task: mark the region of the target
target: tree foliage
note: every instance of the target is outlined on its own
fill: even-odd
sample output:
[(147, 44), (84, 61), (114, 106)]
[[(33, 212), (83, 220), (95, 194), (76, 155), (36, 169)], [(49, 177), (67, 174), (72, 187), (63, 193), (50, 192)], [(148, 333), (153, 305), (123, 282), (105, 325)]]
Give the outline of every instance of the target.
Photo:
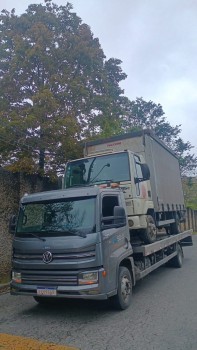
[(181, 125), (171, 126), (167, 120), (164, 112), (162, 106), (151, 101), (146, 101), (142, 98), (138, 98), (133, 101), (126, 99), (124, 101), (123, 113), (119, 119), (121, 126), (119, 133), (124, 133), (129, 132), (135, 130), (140, 130), (147, 129), (151, 130), (171, 149), (172, 149), (179, 159), (180, 167), (182, 175), (190, 174), (194, 172), (197, 166), (197, 158), (191, 151), (193, 147), (190, 142), (184, 142), (180, 136), (181, 130)]
[(166, 119), (162, 106), (151, 101), (147, 102), (141, 98), (131, 101), (123, 95), (123, 91), (120, 86), (120, 82), (126, 78), (126, 74), (122, 72), (120, 59), (111, 58), (107, 60), (97, 38), (94, 37), (88, 25), (84, 24), (72, 9), (72, 5), (68, 3), (64, 6), (58, 6), (49, 0), (45, 0), (45, 5), (30, 5), (24, 14), (17, 16), (14, 10), (10, 12), (3, 10), (0, 16), (0, 165), (14, 171), (24, 171), (29, 173), (54, 174), (62, 169), (67, 160), (83, 155), (80, 140), (106, 137), (140, 129), (150, 129), (172, 149), (179, 158), (183, 175), (197, 168), (197, 159), (191, 152), (192, 147), (190, 142), (185, 142), (180, 138), (181, 125), (171, 126)]
[(0, 94), (1, 98), (0, 111), (0, 164), (14, 171), (22, 170), (27, 172), (54, 173), (60, 169), (67, 159), (80, 155), (79, 139), (89, 135), (99, 126), (96, 120), (98, 116), (102, 119), (104, 115), (112, 116), (119, 113), (119, 107), (122, 91), (119, 87), (119, 82), (126, 77), (120, 67), (121, 61), (113, 59), (105, 60), (105, 56), (100, 46), (98, 39), (94, 38), (90, 29), (72, 10), (72, 5), (68, 3), (64, 6), (58, 6), (49, 0), (45, 0), (45, 5), (30, 5), (25, 13), (20, 16), (16, 16), (15, 11), (2, 11), (0, 18)]

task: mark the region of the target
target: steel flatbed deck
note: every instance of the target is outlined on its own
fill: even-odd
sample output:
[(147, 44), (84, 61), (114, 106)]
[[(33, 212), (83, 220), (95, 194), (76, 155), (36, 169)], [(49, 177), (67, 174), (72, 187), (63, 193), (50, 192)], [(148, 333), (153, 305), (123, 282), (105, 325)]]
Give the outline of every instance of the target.
[[(192, 240), (192, 234), (193, 230), (188, 230), (183, 232), (176, 235), (173, 235), (169, 237), (163, 238), (151, 244), (147, 245), (133, 246), (133, 251), (134, 257), (138, 256), (141, 257), (139, 261), (143, 262), (144, 265), (142, 269), (136, 268), (136, 281), (144, 277), (159, 267), (165, 264), (172, 259), (177, 256), (177, 245), (185, 246), (189, 245), (189, 246), (193, 245)], [(150, 263), (147, 267), (147, 260)]]
[[(133, 252), (136, 253), (141, 253), (144, 255), (142, 256), (147, 256), (167, 247), (175, 243), (180, 242), (186, 238), (189, 237), (193, 236), (192, 235), (193, 230), (188, 230), (181, 233), (174, 235), (169, 236), (165, 238), (163, 238), (151, 244), (146, 245), (134, 246), (133, 247)], [(183, 242), (183, 245), (187, 245), (185, 244)]]

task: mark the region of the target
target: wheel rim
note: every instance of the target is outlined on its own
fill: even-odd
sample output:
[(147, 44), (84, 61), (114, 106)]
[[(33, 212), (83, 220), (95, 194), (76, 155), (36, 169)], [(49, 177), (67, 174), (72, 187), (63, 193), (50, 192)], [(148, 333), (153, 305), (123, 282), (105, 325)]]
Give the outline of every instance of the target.
[(151, 222), (153, 221), (149, 219), (148, 222), (148, 232), (151, 238), (155, 238), (157, 234), (157, 231), (156, 226), (154, 222)]
[(129, 300), (131, 293), (131, 282), (128, 277), (129, 276), (124, 275), (121, 282), (121, 294), (124, 301), (125, 302), (127, 302)]

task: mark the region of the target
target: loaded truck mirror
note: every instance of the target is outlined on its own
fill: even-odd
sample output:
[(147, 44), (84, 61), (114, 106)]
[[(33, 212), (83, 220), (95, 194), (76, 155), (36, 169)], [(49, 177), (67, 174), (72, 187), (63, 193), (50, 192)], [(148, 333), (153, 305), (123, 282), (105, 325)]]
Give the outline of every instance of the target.
[(149, 180), (150, 178), (150, 171), (148, 165), (144, 163), (145, 164), (141, 164), (141, 168), (143, 177), (143, 181)]
[(143, 177), (139, 177), (135, 178), (135, 183), (138, 183), (149, 180), (150, 178), (150, 171), (148, 165), (144, 163), (145, 164), (140, 164), (142, 176)]
[(15, 234), (16, 226), (17, 219), (16, 215), (12, 215), (9, 222), (9, 230), (10, 234)]

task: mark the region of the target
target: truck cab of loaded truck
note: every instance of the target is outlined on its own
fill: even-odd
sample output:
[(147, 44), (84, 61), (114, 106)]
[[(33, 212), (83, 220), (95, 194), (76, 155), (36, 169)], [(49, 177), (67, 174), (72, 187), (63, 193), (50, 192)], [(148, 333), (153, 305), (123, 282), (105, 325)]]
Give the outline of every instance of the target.
[[(96, 299), (105, 299), (117, 294), (120, 266), (127, 266), (134, 285), (135, 281), (131, 242), (127, 217), (125, 213), (125, 201), (123, 192), (118, 188), (90, 186), (81, 188), (77, 187), (68, 189), (25, 195), (21, 201), (16, 227), (12, 227), (12, 232), (15, 231), (13, 242), (12, 274), (11, 293), (18, 295), (32, 295), (37, 301), (41, 301), (47, 297), (62, 297)], [(128, 290), (131, 281), (124, 276), (124, 285), (127, 290), (125, 294), (125, 300), (130, 297)]]

